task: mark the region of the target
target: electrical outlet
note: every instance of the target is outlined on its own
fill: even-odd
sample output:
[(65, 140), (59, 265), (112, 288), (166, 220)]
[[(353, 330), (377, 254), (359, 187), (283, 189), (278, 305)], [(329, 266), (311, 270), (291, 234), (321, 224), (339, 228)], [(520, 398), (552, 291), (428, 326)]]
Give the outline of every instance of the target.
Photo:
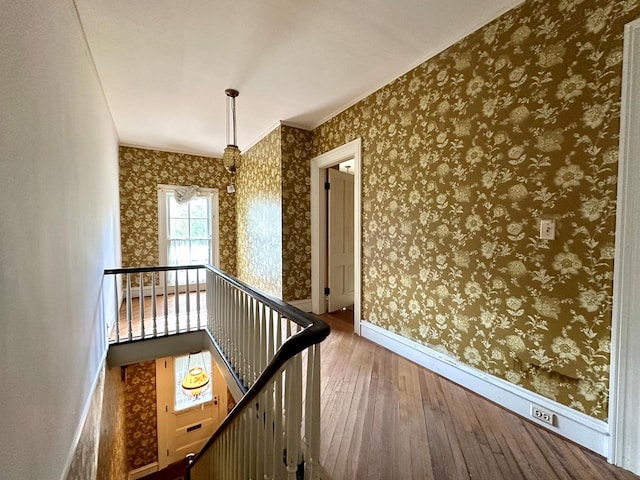
[(531, 409), (530, 413), (532, 417), (550, 425), (555, 426), (556, 421), (556, 415), (553, 413), (536, 405), (531, 404)]

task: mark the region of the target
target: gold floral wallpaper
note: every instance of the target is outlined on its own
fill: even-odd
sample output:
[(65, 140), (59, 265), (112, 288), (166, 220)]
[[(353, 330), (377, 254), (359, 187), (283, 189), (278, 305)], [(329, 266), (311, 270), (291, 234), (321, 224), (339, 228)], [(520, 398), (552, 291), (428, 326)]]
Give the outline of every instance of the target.
[(100, 440), (98, 454), (97, 480), (126, 480), (128, 475), (127, 464), (125, 406), (125, 385), (121, 378), (121, 368), (106, 368), (103, 395)]
[(126, 442), (124, 426), (124, 390), (120, 377), (120, 369), (108, 369), (104, 366), (92, 397), (89, 409), (69, 471), (66, 476), (66, 480), (126, 480), (128, 472), (126, 466)]
[[(640, 0), (529, 0), (398, 79), (314, 130), (314, 156), (359, 137), (363, 139), (363, 319), (462, 360), (466, 363), (598, 418), (607, 418), (612, 284), (623, 34), (624, 24), (640, 16)], [(540, 240), (537, 235), (539, 218), (556, 219), (556, 240)]]
[(88, 413), (83, 426), (69, 470), (66, 476), (66, 480), (90, 480), (96, 478), (98, 462), (98, 446), (100, 439), (100, 423), (102, 407), (102, 393), (104, 386), (104, 369), (100, 374), (96, 388), (91, 399)]
[(283, 299), (287, 301), (303, 300), (311, 298), (311, 257), (310, 240), (311, 236), (310, 207), (310, 160), (312, 156), (312, 134), (308, 131), (288, 126), (281, 125), (282, 176), (282, 279)]
[(156, 367), (155, 360), (126, 366), (127, 376), (125, 387), (126, 435), (127, 443), (127, 462), (129, 471), (158, 461), (157, 417), (156, 394)]
[(243, 154), (238, 176), (237, 218), (238, 232), (238, 275), (240, 279), (268, 293), (288, 301), (308, 299), (311, 295), (310, 234), (310, 198), (309, 165), (312, 148), (312, 132), (285, 125), (280, 125)]
[(124, 267), (158, 265), (159, 260), (158, 237), (158, 220), (157, 189), (158, 184), (182, 185), (186, 186), (195, 185), (207, 188), (217, 188), (219, 196), (219, 248), (220, 268), (235, 276), (236, 270), (236, 195), (227, 193), (226, 187), (230, 182), (230, 176), (223, 167), (220, 159), (129, 147), (120, 147), (119, 157), (122, 263)]
[(279, 126), (242, 155), (242, 162), (238, 169), (237, 180), (237, 267), (239, 279), (259, 289), (277, 297), (282, 298), (282, 223), (281, 200), (281, 145), (280, 128)]

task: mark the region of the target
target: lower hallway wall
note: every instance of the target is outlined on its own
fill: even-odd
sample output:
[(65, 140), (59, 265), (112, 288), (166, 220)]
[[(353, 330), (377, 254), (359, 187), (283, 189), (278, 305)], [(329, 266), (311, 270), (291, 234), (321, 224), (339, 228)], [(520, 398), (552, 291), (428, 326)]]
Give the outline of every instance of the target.
[(125, 480), (127, 476), (125, 422), (124, 384), (121, 380), (119, 368), (108, 369), (104, 367), (100, 373), (97, 384), (90, 402), (84, 424), (66, 480)]

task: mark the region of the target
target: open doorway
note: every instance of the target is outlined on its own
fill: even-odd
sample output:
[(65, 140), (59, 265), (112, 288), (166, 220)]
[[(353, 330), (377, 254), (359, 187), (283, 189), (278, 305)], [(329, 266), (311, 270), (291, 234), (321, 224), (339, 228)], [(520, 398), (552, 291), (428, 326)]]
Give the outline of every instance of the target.
[[(361, 250), (360, 208), (361, 184), (360, 166), (361, 160), (361, 140), (357, 139), (311, 160), (311, 236), (312, 264), (312, 312), (318, 314), (325, 314), (328, 310), (352, 312), (354, 331), (360, 334)], [(329, 178), (329, 183), (334, 182), (334, 191), (327, 197), (325, 186)], [(352, 233), (344, 232), (344, 226), (352, 226)], [(340, 168), (331, 168), (343, 164), (342, 169), (353, 173), (340, 172)], [(332, 203), (334, 207), (334, 213), (330, 215)]]

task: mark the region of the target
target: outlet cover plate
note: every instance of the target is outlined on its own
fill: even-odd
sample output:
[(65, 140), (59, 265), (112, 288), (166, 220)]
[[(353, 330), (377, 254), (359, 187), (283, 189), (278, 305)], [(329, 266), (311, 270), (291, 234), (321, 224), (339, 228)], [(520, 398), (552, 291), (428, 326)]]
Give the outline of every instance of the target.
[(531, 408), (530, 413), (531, 417), (548, 424), (552, 426), (556, 426), (556, 415), (552, 412), (537, 405), (531, 403)]

